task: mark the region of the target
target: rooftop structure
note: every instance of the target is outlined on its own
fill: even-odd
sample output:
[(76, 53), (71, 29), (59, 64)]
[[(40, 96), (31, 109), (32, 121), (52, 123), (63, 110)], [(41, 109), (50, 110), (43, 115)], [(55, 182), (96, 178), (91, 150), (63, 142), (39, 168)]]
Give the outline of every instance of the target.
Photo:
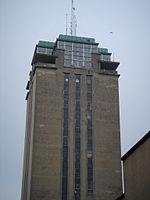
[[(56, 41), (57, 42), (39, 41), (39, 42), (36, 46), (32, 62), (32, 65), (37, 62), (40, 61), (41, 56), (37, 56), (37, 54), (43, 55), (55, 55), (56, 48), (57, 49), (63, 49), (64, 51), (64, 66), (68, 67), (73, 66), (71, 67), (75, 67), (84, 68), (82, 67), (91, 68), (92, 66), (92, 54), (95, 53), (99, 54), (100, 60), (102, 67), (100, 67), (104, 70), (115, 70), (119, 64), (120, 63), (115, 62), (111, 62), (111, 53), (109, 53), (107, 48), (99, 48), (98, 46), (99, 44), (95, 42), (95, 39), (93, 38), (81, 37), (64, 35), (60, 34)], [(52, 62), (54, 60), (51, 56)], [(47, 62), (50, 62), (48, 58)], [(108, 63), (106, 65), (106, 62), (110, 62)], [(46, 60), (46, 56), (45, 57)]]

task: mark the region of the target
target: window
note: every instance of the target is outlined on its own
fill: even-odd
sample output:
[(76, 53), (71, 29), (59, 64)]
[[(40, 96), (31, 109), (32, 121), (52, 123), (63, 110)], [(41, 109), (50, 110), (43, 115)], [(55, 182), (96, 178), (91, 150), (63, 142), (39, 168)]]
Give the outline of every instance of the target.
[(106, 61), (110, 61), (111, 59), (110, 55), (105, 55), (101, 54), (100, 56), (100, 60)]
[(36, 53), (48, 55), (51, 55), (53, 50), (54, 49), (40, 47), (37, 47)]
[(58, 43), (57, 47), (65, 50), (64, 53), (64, 66), (71, 67), (73, 66), (81, 68), (91, 68), (92, 65), (91, 64), (92, 57), (91, 54), (93, 52), (97, 53), (98, 52), (98, 48), (97, 45), (85, 44), (69, 42), (58, 41)]
[(65, 49), (67, 51), (72, 51), (72, 46), (66, 46)]

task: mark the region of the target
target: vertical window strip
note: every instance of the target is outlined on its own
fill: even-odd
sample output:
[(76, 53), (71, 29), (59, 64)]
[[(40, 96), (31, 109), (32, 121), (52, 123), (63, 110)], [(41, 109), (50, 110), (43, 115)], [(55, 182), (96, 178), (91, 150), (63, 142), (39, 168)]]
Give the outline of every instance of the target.
[(64, 91), (63, 114), (63, 144), (62, 163), (62, 200), (67, 200), (67, 196), (68, 180), (68, 142), (69, 128), (68, 130), (69, 124), (69, 77), (70, 75), (66, 73), (64, 75)]
[(81, 75), (75, 75), (75, 194), (75, 200), (80, 200), (80, 161), (81, 151), (80, 130), (80, 119), (81, 109), (80, 104), (81, 88), (80, 84), (81, 80)]
[(88, 194), (92, 194), (93, 192), (93, 137), (92, 120), (92, 76), (89, 76), (89, 74), (86, 78), (87, 92), (87, 181), (88, 185), (87, 183)]

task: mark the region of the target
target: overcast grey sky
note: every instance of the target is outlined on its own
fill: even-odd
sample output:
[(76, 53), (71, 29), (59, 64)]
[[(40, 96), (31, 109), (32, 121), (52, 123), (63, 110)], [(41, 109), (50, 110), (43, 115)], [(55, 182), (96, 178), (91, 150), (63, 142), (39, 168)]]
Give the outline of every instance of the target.
[[(26, 106), (25, 97), (26, 93), (25, 88), (31, 66), (30, 65), (36, 43), (41, 40), (55, 41), (56, 37), (61, 33), (65, 34), (65, 16), (67, 11), (70, 17), (71, 0), (0, 0), (0, 70), (1, 74), (0, 83), (0, 176), (0, 200), (20, 200), (22, 173), (23, 154), (25, 127), (25, 112)], [(150, 128), (150, 70), (149, 62), (150, 46), (150, 0), (91, 0), (75, 0), (77, 20), (78, 22), (77, 35), (82, 36), (94, 37), (101, 47), (107, 47), (111, 52), (115, 52), (115, 60), (120, 62), (119, 72), (121, 75), (119, 80), (120, 88), (120, 111), (121, 137), (122, 155), (145, 134), (147, 133)], [(108, 33), (113, 30), (113, 34)]]

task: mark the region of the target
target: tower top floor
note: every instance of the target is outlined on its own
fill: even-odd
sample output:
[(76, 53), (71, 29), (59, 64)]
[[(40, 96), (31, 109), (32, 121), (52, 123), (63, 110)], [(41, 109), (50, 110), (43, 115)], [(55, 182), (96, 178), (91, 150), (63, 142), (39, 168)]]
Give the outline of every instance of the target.
[[(111, 55), (113, 54), (109, 52), (107, 48), (105, 48), (99, 47), (99, 43), (95, 42), (94, 38), (65, 35), (60, 34), (56, 40), (55, 42), (45, 41), (39, 41), (35, 48), (34, 54), (33, 57), (32, 62), (33, 70), (36, 65), (40, 63), (45, 64), (53, 64), (57, 66), (58, 61), (62, 56), (63, 62), (62, 64), (64, 68), (65, 67), (83, 69), (89, 70), (92, 69), (96, 72), (100, 72), (112, 74), (117, 74), (116, 70), (119, 64), (119, 62), (115, 62), (111, 60)], [(62, 54), (58, 53), (60, 52), (64, 52)], [(96, 64), (98, 67), (98, 69), (96, 69)]]

